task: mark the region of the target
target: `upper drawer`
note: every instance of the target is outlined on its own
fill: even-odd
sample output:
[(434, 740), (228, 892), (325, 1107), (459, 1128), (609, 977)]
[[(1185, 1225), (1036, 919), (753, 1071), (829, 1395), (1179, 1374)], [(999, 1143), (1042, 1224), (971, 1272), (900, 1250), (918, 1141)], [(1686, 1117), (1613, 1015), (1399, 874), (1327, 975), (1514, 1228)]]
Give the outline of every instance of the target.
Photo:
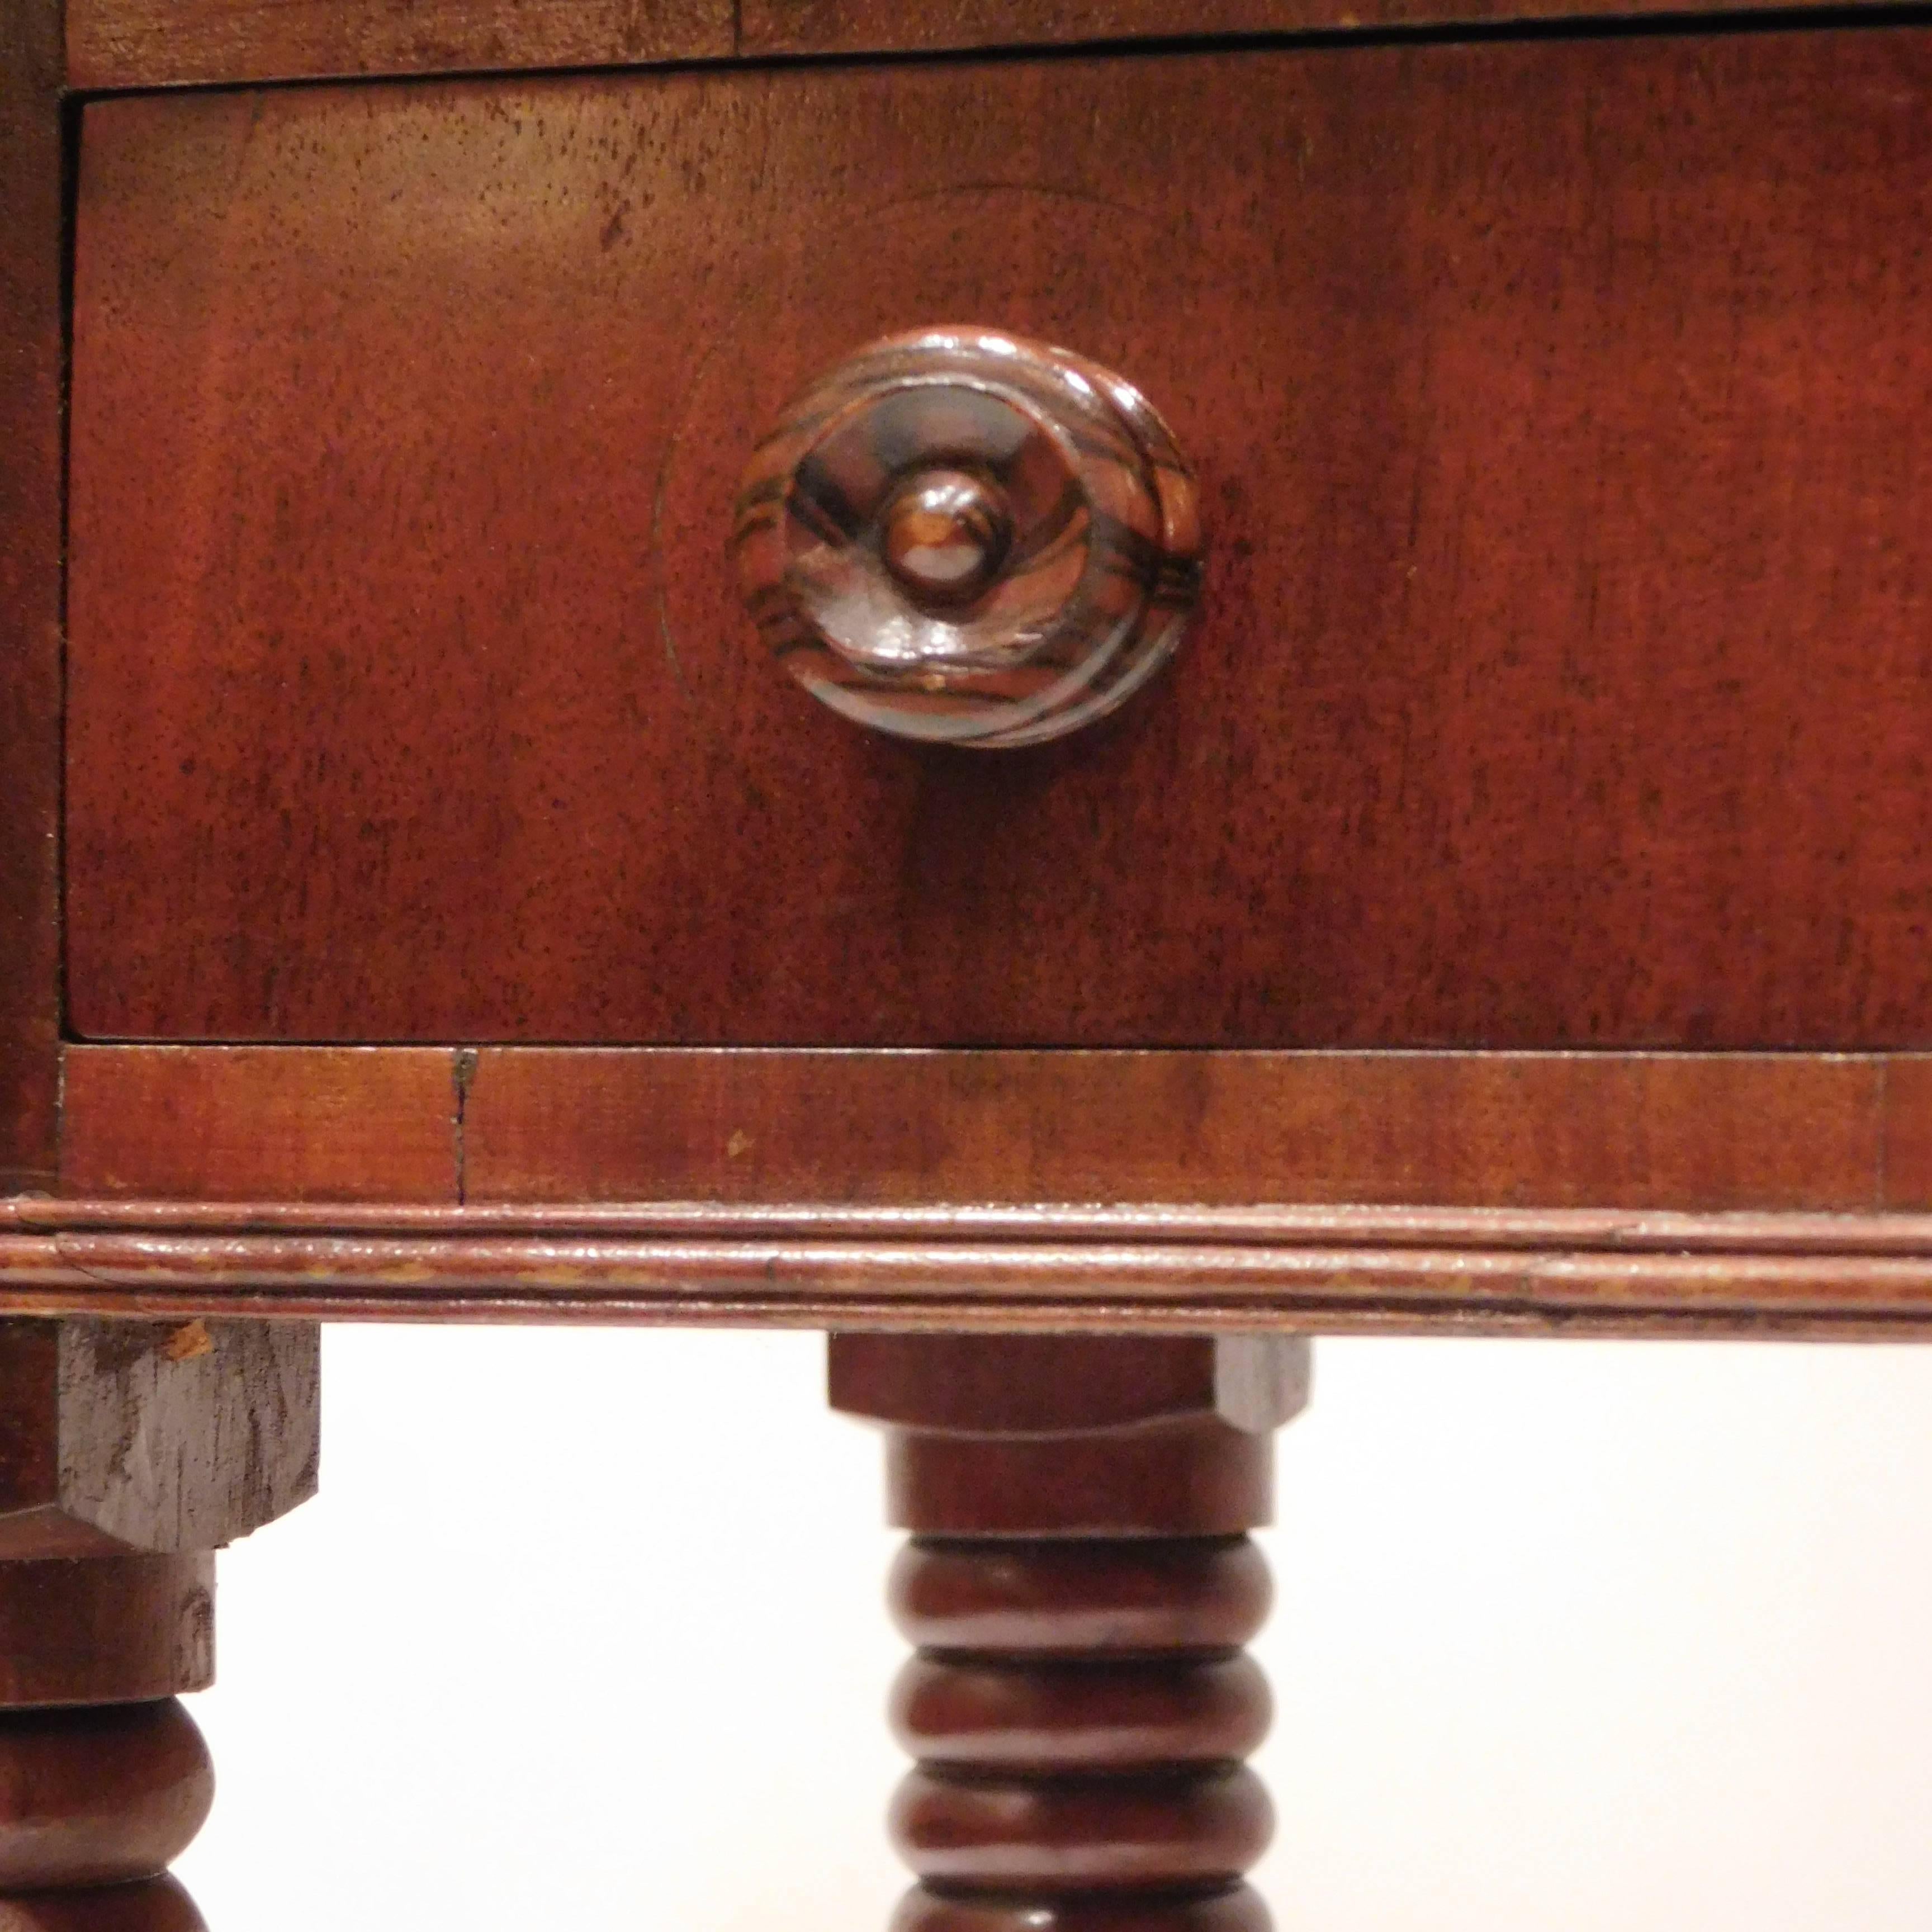
[[(1932, 838), (1932, 32), (1870, 29), (407, 86), (122, 100), (86, 111), (74, 302), (68, 879), (71, 1018), (90, 1036), (896, 1043), (1924, 1045)], [(1064, 342), (1138, 382), (1166, 415), (1200, 472), (1209, 545), (1202, 609), (1179, 662), (1115, 720), (1049, 748), (998, 754), (925, 751), (863, 734), (812, 705), (756, 646), (725, 560), (734, 484), (751, 448), (801, 382), (878, 334), (964, 320)]]

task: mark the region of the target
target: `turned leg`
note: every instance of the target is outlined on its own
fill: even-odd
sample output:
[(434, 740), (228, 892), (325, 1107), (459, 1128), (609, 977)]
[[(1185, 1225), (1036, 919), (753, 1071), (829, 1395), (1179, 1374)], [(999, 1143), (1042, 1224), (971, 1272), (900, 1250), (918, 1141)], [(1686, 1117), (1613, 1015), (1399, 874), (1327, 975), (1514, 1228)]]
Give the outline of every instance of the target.
[(896, 1564), (890, 1591), (895, 1620), (916, 1648), (892, 1693), (894, 1729), (916, 1762), (893, 1802), (893, 1839), (920, 1881), (901, 1903), (892, 1932), (1267, 1932), (1267, 1907), (1242, 1876), (1267, 1846), (1273, 1820), (1265, 1790), (1241, 1761), (1262, 1740), (1270, 1714), (1266, 1682), (1240, 1648), (1262, 1624), (1270, 1595), (1265, 1564), (1244, 1533), (1270, 1516), (1273, 1431), (1306, 1400), (1307, 1345), (1297, 1339), (836, 1336), (830, 1344), (833, 1406), (886, 1424), (892, 1520), (914, 1533)]
[(0, 1321), (0, 1932), (206, 1932), (200, 1914), (166, 1868), (200, 1829), (213, 1798), (213, 1776), (203, 1739), (178, 1697), (212, 1681), (214, 1549), (284, 1513), (314, 1492), (319, 1418), (316, 1330), (307, 1324)]

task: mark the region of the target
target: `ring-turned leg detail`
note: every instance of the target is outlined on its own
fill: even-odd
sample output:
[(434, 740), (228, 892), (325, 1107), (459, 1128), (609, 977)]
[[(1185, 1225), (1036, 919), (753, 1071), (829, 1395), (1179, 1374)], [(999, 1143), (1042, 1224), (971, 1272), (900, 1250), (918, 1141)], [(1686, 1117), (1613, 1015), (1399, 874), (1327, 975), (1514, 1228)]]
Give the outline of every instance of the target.
[(214, 1549), (295, 1506), (314, 1488), (318, 1417), (316, 1330), (303, 1324), (0, 1320), (0, 1932), (206, 1932), (202, 1915), (166, 1869), (201, 1828), (214, 1797), (213, 1772), (201, 1734), (178, 1697), (213, 1681)]
[(7, 1637), (7, 1708), (0, 1708), (0, 1932), (202, 1932), (202, 1918), (166, 1869), (199, 1832), (213, 1800), (213, 1773), (202, 1734), (172, 1691), (202, 1689), (212, 1678), (212, 1556), (132, 1556), (0, 1562), (0, 1631)]
[(1306, 1390), (1305, 1346), (1285, 1342), (1013, 1337), (833, 1338), (834, 1403), (889, 1424), (894, 1514), (916, 1534), (896, 1562), (890, 1593), (896, 1623), (916, 1648), (892, 1694), (894, 1731), (916, 1762), (893, 1801), (892, 1838), (920, 1882), (899, 1906), (892, 1932), (1268, 1932), (1267, 1907), (1243, 1879), (1270, 1838), (1273, 1813), (1262, 1783), (1242, 1761), (1266, 1733), (1271, 1704), (1264, 1676), (1241, 1648), (1264, 1620), (1271, 1593), (1264, 1559), (1242, 1532), (1268, 1514), (1269, 1430), (1299, 1408)]

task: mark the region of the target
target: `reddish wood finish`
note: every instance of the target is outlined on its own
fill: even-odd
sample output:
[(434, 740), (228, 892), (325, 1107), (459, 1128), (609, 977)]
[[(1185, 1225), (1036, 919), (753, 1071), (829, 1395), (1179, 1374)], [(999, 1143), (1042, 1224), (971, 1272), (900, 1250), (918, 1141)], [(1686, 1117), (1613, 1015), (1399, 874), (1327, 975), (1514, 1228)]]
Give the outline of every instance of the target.
[(59, 8), (55, 0), (12, 0), (0, 13), (0, 1193), (50, 1184), (55, 1161), (59, 1016), (57, 855), (60, 770), (63, 188)]
[(890, 1329), (1190, 1332), (1259, 1330), (1914, 1337), (1932, 1320), (1932, 1216), (1388, 1209), (731, 1209), (689, 1204), (629, 1209), (306, 1209), (271, 1202), (206, 1208), (168, 1203), (0, 1202), (0, 1308), (19, 1312), (324, 1316), (332, 1318), (714, 1323)]
[(78, 1048), (66, 1052), (59, 1182), (67, 1193), (205, 1199), (453, 1201), (455, 1197), (460, 1099), (452, 1053), (433, 1050), (292, 1048), (148, 1049), (130, 1052)]
[(1086, 1658), (1069, 1668), (1017, 1672), (1006, 1664), (919, 1657), (908, 1664), (896, 1683), (890, 1708), (894, 1734), (905, 1748), (927, 1763), (1048, 1771), (1064, 1768), (1133, 1768), (1161, 1762), (1217, 1762), (1244, 1758), (1258, 1746), (1266, 1730), (1270, 1701), (1258, 1668), (1247, 1658), (1208, 1658), (1180, 1667), (1133, 1662), (1098, 1665)]
[(1266, 1337), (955, 1336), (944, 1352), (892, 1334), (848, 1334), (841, 1336), (828, 1360), (828, 1394), (832, 1407), (886, 1423), (982, 1436), (992, 1429), (1014, 1436), (1211, 1419), (1246, 1430), (1277, 1427), (1306, 1402), (1306, 1352)]
[(45, 1892), (0, 1898), (0, 1932), (207, 1932), (206, 1923), (178, 1881), (167, 1876), (154, 1880), (75, 1892)]
[[(1932, 34), (1913, 28), (1388, 46), (143, 98), (88, 110), (76, 288), (69, 846), (74, 1018), (90, 1036), (940, 1043), (1893, 1046), (1926, 1041), (1925, 503), (1932, 479), (1932, 263), (1898, 241), (1932, 221)], [(744, 454), (801, 379), (886, 329), (964, 316), (1069, 342), (1156, 394), (1201, 473), (1211, 556), (1200, 628), (1162, 691), (1094, 735), (996, 764), (881, 743), (802, 705), (747, 637), (718, 552)]]
[(1932, 1060), (1904, 1058), (1888, 1063), (1883, 1073), (1884, 1129), (1882, 1140), (1883, 1164), (1880, 1197), (1886, 1205), (1915, 1209), (1932, 1208)]
[(1932, 1064), (1904, 1056), (752, 1053), (707, 1051), (250, 1049), (77, 1047), (67, 1052), (62, 1178), (70, 1194), (214, 1200), (628, 1202), (644, 1200), (937, 1208), (951, 1202), (1150, 1202), (1217, 1207), (1258, 1201), (1845, 1210), (1932, 1208)]
[[(1189, 1932), (1267, 1927), (1266, 1910), (1240, 1882), (1273, 1828), (1266, 1792), (1239, 1761), (1266, 1732), (1270, 1702), (1261, 1673), (1234, 1651), (1257, 1629), (1267, 1607), (1267, 1571), (1245, 1537), (1200, 1535), (1206, 1524), (1234, 1533), (1267, 1520), (1272, 1426), (1294, 1412), (1294, 1396), (1253, 1418), (1262, 1480), (1224, 1522), (1201, 1500), (1221, 1485), (1222, 1438), (1238, 1433), (1216, 1415), (1216, 1377), (1201, 1379), (1198, 1340), (833, 1336), (830, 1346), (832, 1400), (842, 1412), (884, 1420), (899, 1463), (891, 1480), (896, 1520), (920, 1532), (894, 1571), (892, 1603), (902, 1630), (921, 1648), (893, 1693), (895, 1731), (919, 1761), (895, 1796), (891, 1825), (896, 1846), (922, 1881), (894, 1922), (897, 1932), (1046, 1925), (1070, 1932)], [(1196, 1482), (1136, 1479), (1148, 1438), (1192, 1445)], [(1077, 1464), (1087, 1454), (1113, 1460), (1114, 1507), (1097, 1518)], [(944, 1444), (950, 1460), (936, 1483), (903, 1456), (906, 1443)], [(1210, 1342), (1210, 1352), (1303, 1354), (1295, 1343)], [(1114, 1392), (1097, 1423), (1083, 1386), (1094, 1378)], [(1178, 1390), (1191, 1387), (1192, 1414), (1172, 1421)], [(958, 1533), (984, 1528), (1023, 1528), (1024, 1538)], [(1016, 1469), (1013, 1452), (1034, 1452), (1033, 1466)], [(1006, 1371), (1004, 1385), (983, 1372), (994, 1361)]]
[(181, 1703), (168, 1700), (62, 1710), (0, 1712), (0, 1894), (123, 1884), (158, 1876), (191, 1841), (205, 1821), (214, 1797), (212, 1766), (201, 1735)]
[(1230, 1886), (1258, 1859), (1271, 1835), (1273, 1818), (1264, 1788), (1250, 1771), (1220, 1768), (1181, 1779), (1165, 1765), (1150, 1777), (1116, 1771), (1110, 1754), (1092, 1780), (997, 1774), (977, 1765), (965, 1776), (916, 1769), (901, 1784), (892, 1810), (891, 1836), (902, 1858), (929, 1886), (972, 1888), (1010, 1897), (1015, 1892), (1079, 1893), (1092, 1890), (1142, 1888), (1156, 1892)]
[(912, 1540), (898, 1554), (888, 1588), (892, 1617), (902, 1636), (923, 1650), (1074, 1658), (1094, 1653), (1214, 1652), (1239, 1648), (1260, 1631), (1272, 1602), (1272, 1585), (1265, 1559), (1246, 1538), (1090, 1542), (1023, 1542), (1010, 1548), (986, 1541)]
[(731, 0), (410, 0), (400, 5), (377, 0), (69, 0), (67, 12), (68, 58), (74, 86), (100, 89), (340, 76), (401, 74), (508, 68), (608, 65), (728, 56), (735, 44)]
[[(1272, 1508), (1272, 1450), (1268, 1439), (1211, 1420), (1172, 1422), (1100, 1434), (986, 1437), (906, 1429), (890, 1431), (886, 1442), (887, 1520), (895, 1526), (949, 1535), (1021, 1536), (1059, 1532), (1093, 1536), (1156, 1532), (1162, 1528), (1189, 1535), (1227, 1534), (1269, 1518)], [(983, 1338), (989, 1342), (1054, 1339), (998, 1335)]]
[[(212, 1799), (212, 1773), (200, 1732), (169, 1692), (205, 1687), (212, 1674), (212, 1550), (295, 1506), (315, 1486), (316, 1333), (305, 1324), (67, 1322), (0, 1323), (0, 1932), (200, 1932), (201, 1920), (184, 1892), (160, 1875), (200, 1828)], [(123, 1554), (72, 1558), (44, 1532), (50, 1520), (124, 1546)]]
[[(1682, 11), (1675, 0), (922, 0), (916, 6), (900, 0), (741, 0), (740, 50), (751, 55), (1026, 46), (1154, 37), (1249, 34), (1667, 14)], [(1707, 0), (1698, 11), (1715, 14), (1744, 10), (1757, 0)], [(1824, 0), (1796, 0), (1801, 8)]]
[[(1612, 10), (1602, 0), (745, 0), (736, 10), (711, 0), (422, 0), (403, 8), (352, 0), (70, 0), (67, 40), (76, 86), (111, 89), (348, 75), (630, 64), (641, 62), (791, 53), (1054, 45), (1150, 36), (1258, 34), (1668, 12), (1671, 0), (1626, 0)], [(1736, 10), (1748, 0), (1712, 0), (1709, 11)]]
[(529, 1050), (481, 1053), (465, 1112), (465, 1198), (472, 1202), (697, 1199), (748, 1203), (1136, 1202), (1229, 1204), (1258, 1201), (1844, 1210), (1932, 1206), (1932, 1170), (1888, 1192), (1885, 1137), (1932, 1132), (1932, 1083), (1890, 1061), (1856, 1057), (1467, 1054), (690, 1053)]
[(987, 1896), (934, 1892), (920, 1887), (906, 1895), (891, 1922), (892, 1932), (1270, 1932), (1272, 1921), (1261, 1896), (1250, 1887), (1240, 1886), (1204, 1894), (1097, 1893), (1046, 1899), (1034, 1896), (1017, 1901)]
[(213, 1681), (214, 1569), (212, 1552), (0, 1562), (0, 1710), (50, 1705), (139, 1702), (205, 1689)]

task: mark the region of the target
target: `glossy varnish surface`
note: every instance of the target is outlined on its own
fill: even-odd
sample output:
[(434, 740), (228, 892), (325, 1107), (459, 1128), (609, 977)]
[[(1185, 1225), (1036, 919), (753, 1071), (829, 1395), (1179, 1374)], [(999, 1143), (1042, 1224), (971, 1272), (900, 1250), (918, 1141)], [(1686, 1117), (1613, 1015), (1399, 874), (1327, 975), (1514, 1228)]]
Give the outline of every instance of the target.
[(86, 1047), (68, 1049), (62, 1198), (0, 1208), (0, 1304), (23, 1312), (325, 1314), (335, 1316), (1133, 1329), (1294, 1327), (1600, 1332), (1917, 1333), (1932, 1270), (1932, 1075), (1912, 1056), (877, 1053)]
[[(1931, 664), (1923, 510), (1932, 490), (1932, 34), (1877, 29), (455, 85), (112, 101), (88, 110), (78, 262), (69, 836), (74, 1018), (91, 1036), (817, 1042), (1856, 1046), (1923, 1040)], [(1072, 344), (1143, 386), (1197, 460), (1210, 525), (1203, 619), (1173, 674), (1094, 736), (996, 761), (885, 744), (804, 704), (748, 639), (720, 553), (743, 454), (802, 380), (884, 330), (965, 315)]]
[[(832, 1335), (828, 1350), (833, 1407), (886, 1425), (890, 1517), (916, 1532), (895, 1568), (891, 1595), (896, 1622), (920, 1648), (894, 1690), (893, 1730), (917, 1762), (892, 1802), (894, 1844), (922, 1882), (901, 1902), (895, 1932), (1267, 1932), (1266, 1907), (1240, 1879), (1268, 1842), (1274, 1819), (1265, 1789), (1240, 1761), (1262, 1741), (1271, 1712), (1266, 1681), (1238, 1648), (1258, 1628), (1268, 1601), (1267, 1569), (1244, 1532), (1272, 1517), (1272, 1430), (1297, 1412), (1306, 1393), (1308, 1345), (1291, 1339)], [(1221, 1370), (1250, 1384), (1250, 1401), (1226, 1402)], [(1248, 1476), (1232, 1489), (1226, 1480), (1234, 1442)], [(1086, 1399), (1090, 1379), (1109, 1392), (1102, 1413)]]

